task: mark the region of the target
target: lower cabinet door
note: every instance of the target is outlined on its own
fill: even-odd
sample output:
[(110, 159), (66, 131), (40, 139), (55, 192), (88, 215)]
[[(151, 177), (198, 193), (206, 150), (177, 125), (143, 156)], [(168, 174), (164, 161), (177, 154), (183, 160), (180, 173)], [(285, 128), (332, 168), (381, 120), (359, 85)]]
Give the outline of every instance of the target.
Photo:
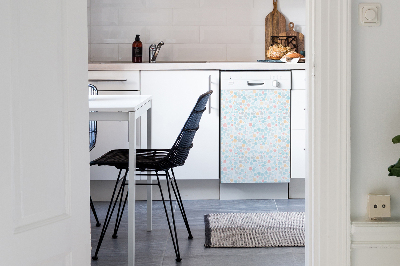
[(152, 148), (171, 148), (194, 106), (199, 96), (210, 89), (214, 91), (211, 97), (211, 114), (209, 102), (207, 105), (207, 109), (204, 113), (200, 122), (200, 127), (196, 134), (193, 142), (194, 146), (190, 151), (188, 158), (183, 166), (174, 169), (177, 179), (219, 179), (219, 109), (218, 105), (219, 99), (219, 71), (194, 71), (141, 71), (141, 95), (152, 95)]
[(305, 130), (292, 130), (291, 133), (291, 178), (305, 178), (305, 142), (306, 144), (305, 137)]
[(297, 129), (305, 129), (306, 106), (306, 91), (304, 90), (292, 90), (291, 93), (291, 128), (292, 130)]

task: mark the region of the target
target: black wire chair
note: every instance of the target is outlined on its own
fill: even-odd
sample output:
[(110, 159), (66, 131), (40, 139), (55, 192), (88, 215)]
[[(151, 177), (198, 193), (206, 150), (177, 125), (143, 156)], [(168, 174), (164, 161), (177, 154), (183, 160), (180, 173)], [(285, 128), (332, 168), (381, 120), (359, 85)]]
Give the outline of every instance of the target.
[[(91, 151), (95, 146), (97, 138), (97, 121), (89, 121), (89, 151)], [(93, 96), (94, 95), (98, 95), (98, 92), (97, 87), (91, 84), (88, 84), (89, 94), (89, 95)]]
[[(151, 175), (157, 177), (157, 184), (160, 191), (169, 229), (175, 252), (177, 262), (181, 261), (172, 202), (171, 189), (172, 188), (187, 230), (189, 239), (193, 238), (186, 215), (181, 197), (175, 177), (173, 168), (184, 165), (190, 150), (193, 146), (193, 141), (195, 134), (199, 128), (199, 123), (203, 113), (206, 109), (206, 104), (213, 91), (210, 91), (201, 95), (198, 99), (186, 122), (171, 149), (136, 149), (136, 171), (145, 172), (147, 173), (137, 175)], [(127, 200), (128, 194), (126, 191), (124, 199), (124, 189), (127, 184), (126, 176), (127, 177), (129, 161), (129, 149), (118, 149), (110, 151), (98, 158), (92, 161), (90, 165), (104, 165), (113, 166), (120, 170), (116, 181), (99, 241), (94, 255), (91, 259), (97, 260), (99, 251), (107, 229), (116, 205), (119, 201), (117, 216), (114, 231), (112, 238), (118, 238), (117, 234)], [(160, 176), (165, 176), (168, 190), (168, 199), (170, 203), (170, 214), (168, 212), (160, 181)], [(118, 185), (120, 185), (116, 197), (115, 195)], [(171, 227), (170, 215), (173, 221)], [(121, 176), (123, 169), (125, 171), (122, 177)], [(161, 175), (159, 172), (165, 172)]]
[[(89, 151), (91, 151), (95, 146), (97, 138), (97, 121), (89, 121)], [(101, 225), (98, 218), (91, 196), (90, 197), (90, 205), (91, 209), (96, 221), (96, 227), (100, 227)], [(96, 87), (96, 86), (93, 85), (88, 83), (89, 95), (98, 95), (98, 91)]]

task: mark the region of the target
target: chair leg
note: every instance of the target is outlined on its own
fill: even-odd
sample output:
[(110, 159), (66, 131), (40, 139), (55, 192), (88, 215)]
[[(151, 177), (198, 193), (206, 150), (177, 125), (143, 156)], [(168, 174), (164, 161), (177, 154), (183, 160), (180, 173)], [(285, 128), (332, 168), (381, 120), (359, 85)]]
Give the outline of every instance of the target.
[[(170, 189), (170, 180), (169, 175), (167, 171), (165, 171), (166, 173), (166, 177), (168, 193), (169, 197), (171, 213), (172, 218), (173, 222), (174, 231), (175, 235), (175, 239), (177, 247), (178, 253), (177, 259), (176, 259), (178, 262), (181, 261), (180, 255), (179, 252), (178, 238), (177, 237), (176, 226), (175, 222), (174, 213), (172, 202), (172, 199)], [(172, 186), (172, 183), (171, 184)]]
[(112, 238), (116, 239), (118, 237), (117, 233), (121, 222), (123, 213), (124, 211), (128, 196), (128, 190), (126, 193), (124, 203), (121, 210), (121, 206), (123, 198), (124, 192), (124, 188), (126, 185), (126, 180), (124, 180), (124, 182), (120, 185), (123, 186), (122, 192), (120, 196), (120, 201), (119, 205), (118, 210), (116, 221), (114, 229), (114, 234), (113, 232)]
[(171, 169), (172, 175), (172, 179), (170, 175), (171, 182), (171, 186), (172, 186), (175, 197), (177, 200), (179, 208), (189, 235), (188, 238), (189, 239), (193, 239), (193, 237), (190, 228), (185, 211), (181, 197), (177, 183), (175, 177), (173, 170), (174, 169)]
[[(99, 239), (95, 253), (96, 254), (92, 257), (93, 261), (98, 259), (98, 253), (105, 235), (107, 229), (109, 224), (114, 210), (116, 205), (117, 201), (114, 202), (114, 205), (113, 203), (116, 189), (120, 180), (122, 169), (120, 169), (116, 183), (114, 187), (114, 188), (110, 202), (106, 216), (105, 221), (103, 225), (102, 231)], [(120, 185), (116, 198), (117, 199), (119, 198), (121, 191), (121, 187)], [(126, 170), (123, 178), (122, 181), (125, 182), (128, 170)]]
[(96, 227), (100, 227), (101, 225), (101, 223), (99, 221), (94, 205), (91, 196), (90, 199), (90, 203), (91, 209), (96, 221)]
[(171, 226), (169, 217), (164, 198), (160, 182), (158, 173), (156, 170), (156, 173), (158, 185), (163, 203), (164, 208), (168, 224), (170, 233), (174, 248), (176, 256), (176, 260), (177, 262), (181, 261), (177, 236), (175, 222), (173, 211), (172, 202), (170, 193), (168, 177), (167, 180), (167, 184), (171, 209), (172, 216), (174, 229), (175, 237), (174, 236)]

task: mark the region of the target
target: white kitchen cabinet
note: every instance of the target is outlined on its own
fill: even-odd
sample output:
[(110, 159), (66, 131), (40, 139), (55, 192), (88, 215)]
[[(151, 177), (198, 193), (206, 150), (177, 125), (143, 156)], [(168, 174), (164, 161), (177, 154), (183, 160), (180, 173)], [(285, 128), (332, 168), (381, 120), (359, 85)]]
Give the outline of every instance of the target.
[(292, 80), (291, 103), (291, 178), (305, 178), (305, 146), (306, 142), (305, 135), (306, 102), (306, 70), (292, 70)]
[(306, 102), (306, 91), (304, 90), (292, 90), (291, 93), (291, 129), (301, 129), (305, 130)]
[(306, 71), (304, 70), (292, 70), (292, 90), (305, 90), (306, 88)]
[(141, 71), (141, 95), (153, 95), (152, 116), (152, 148), (171, 148), (182, 128), (195, 104), (199, 96), (209, 90), (209, 86), (214, 92), (211, 96), (211, 114), (208, 104), (200, 122), (200, 127), (195, 136), (192, 149), (184, 166), (174, 169), (177, 179), (219, 179), (219, 97), (219, 71), (201, 70), (189, 70), (185, 71)]
[[(89, 71), (88, 76), (88, 82), (95, 85), (97, 87), (99, 95), (140, 95), (140, 84), (139, 71)], [(94, 160), (112, 149), (128, 149), (128, 123), (125, 121), (98, 121), (97, 129), (98, 129), (96, 146), (90, 153), (90, 160)], [(91, 166), (91, 180), (116, 180), (119, 171), (114, 167), (98, 166)], [(137, 143), (140, 143), (140, 134), (137, 134)]]
[(292, 130), (291, 133), (291, 178), (305, 178), (305, 130)]
[(115, 91), (113, 90), (122, 91), (140, 91), (140, 71), (88, 71), (88, 82), (97, 86), (99, 90), (108, 91)]

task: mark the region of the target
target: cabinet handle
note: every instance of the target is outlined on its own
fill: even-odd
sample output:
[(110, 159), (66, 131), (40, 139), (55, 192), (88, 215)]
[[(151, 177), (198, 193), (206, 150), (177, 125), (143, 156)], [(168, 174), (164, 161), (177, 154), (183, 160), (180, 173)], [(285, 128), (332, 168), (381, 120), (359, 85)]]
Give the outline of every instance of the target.
[(92, 82), (108, 82), (123, 81), (127, 81), (127, 79), (90, 79), (87, 81)]
[(247, 85), (250, 86), (260, 86), (264, 85), (264, 82), (251, 82), (247, 81)]
[[(209, 97), (209, 114), (211, 114), (211, 94)], [(211, 75), (209, 75), (209, 91), (211, 91)]]

